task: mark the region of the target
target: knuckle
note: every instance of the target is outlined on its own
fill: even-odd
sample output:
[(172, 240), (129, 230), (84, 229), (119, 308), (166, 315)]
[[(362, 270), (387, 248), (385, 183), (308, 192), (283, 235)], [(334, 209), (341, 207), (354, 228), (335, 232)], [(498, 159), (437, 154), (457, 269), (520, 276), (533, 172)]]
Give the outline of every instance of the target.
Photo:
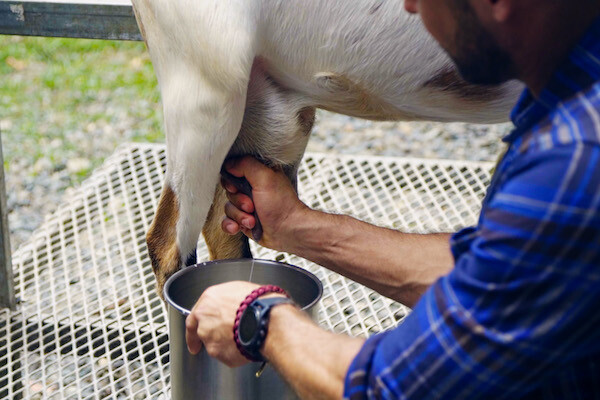
[(253, 157), (248, 155), (239, 160), (239, 164), (237, 165), (241, 166), (246, 167), (253, 161)]
[(202, 319), (203, 314), (202, 310), (198, 307), (192, 311), (193, 319), (193, 324), (190, 326), (194, 327), (197, 326)]
[(232, 195), (229, 203), (232, 208), (238, 208), (238, 206), (240, 203), (242, 199), (243, 194), (237, 193), (233, 195)]
[(231, 201), (227, 203), (225, 209), (226, 214), (231, 217), (235, 217), (238, 212), (238, 209), (235, 204)]
[(209, 356), (214, 357), (212, 358), (217, 358), (219, 354), (219, 349), (217, 346), (213, 345), (208, 345), (207, 347), (206, 345), (206, 350)]
[[(203, 303), (210, 301), (216, 297), (218, 291), (215, 287), (215, 286), (211, 286), (206, 289), (205, 289), (200, 298), (200, 301)], [(205, 303), (208, 304), (210, 303)]]
[(194, 330), (195, 328), (195, 321), (190, 318), (187, 318), (185, 322), (186, 329), (190, 330)]
[(210, 286), (204, 291), (203, 295), (210, 296), (216, 291), (215, 286)]
[(195, 333), (198, 340), (202, 342), (204, 342), (206, 339), (206, 332), (201, 328), (203, 327), (199, 326), (198, 327)]

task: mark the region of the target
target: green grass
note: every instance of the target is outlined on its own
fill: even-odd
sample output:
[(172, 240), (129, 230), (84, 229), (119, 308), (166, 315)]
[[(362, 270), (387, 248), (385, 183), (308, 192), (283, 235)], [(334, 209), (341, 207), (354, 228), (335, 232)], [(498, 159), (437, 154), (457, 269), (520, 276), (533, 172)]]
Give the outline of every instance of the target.
[[(163, 140), (159, 94), (155, 76), (144, 43), (94, 40), (0, 36), (0, 117), (4, 149), (5, 167), (9, 171), (14, 164), (30, 166), (43, 156), (60, 166), (73, 157), (83, 157), (92, 160), (91, 168), (95, 168), (108, 154), (102, 148), (97, 152), (92, 148), (103, 140), (114, 141), (114, 147), (123, 141), (135, 141), (154, 142)], [(75, 182), (86, 176), (88, 171), (78, 171)]]

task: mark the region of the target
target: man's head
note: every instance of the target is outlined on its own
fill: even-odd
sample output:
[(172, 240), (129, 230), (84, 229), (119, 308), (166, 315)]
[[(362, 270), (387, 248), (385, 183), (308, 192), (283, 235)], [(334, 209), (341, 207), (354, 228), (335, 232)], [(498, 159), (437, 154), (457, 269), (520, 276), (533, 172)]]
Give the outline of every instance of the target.
[[(419, 13), (426, 27), (455, 62), (459, 71), (465, 80), (478, 84), (495, 84), (516, 78), (521, 79), (535, 89), (541, 88), (559, 62), (600, 10), (599, 0), (405, 0), (405, 9), (412, 13)], [(550, 72), (544, 71), (547, 65), (551, 65)]]
[(448, 53), (455, 63), (460, 73), (466, 81), (476, 84), (498, 84), (517, 77), (516, 72), (509, 54), (499, 46), (498, 42), (482, 23), (472, 6), (469, 0), (424, 0), (420, 1), (406, 0), (405, 6), (410, 13), (419, 11), (425, 24), (435, 38)]

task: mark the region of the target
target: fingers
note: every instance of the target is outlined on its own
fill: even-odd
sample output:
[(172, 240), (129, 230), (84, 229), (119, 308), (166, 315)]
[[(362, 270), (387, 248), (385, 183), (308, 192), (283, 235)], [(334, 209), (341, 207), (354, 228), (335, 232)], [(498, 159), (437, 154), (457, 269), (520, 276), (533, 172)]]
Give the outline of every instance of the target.
[(241, 226), (235, 221), (225, 216), (221, 225), (224, 232), (229, 234), (234, 235), (241, 231), (244, 234), (248, 237), (252, 239), (253, 237), (252, 233), (252, 229)]
[(186, 341), (189, 352), (193, 355), (198, 354), (202, 348), (202, 343), (200, 338), (198, 334), (198, 321), (192, 313), (186, 319)]
[(225, 203), (225, 213), (227, 217), (235, 222), (242, 227), (250, 229), (254, 228), (256, 221), (253, 215), (244, 212), (240, 210), (240, 209), (230, 202)]
[(212, 286), (205, 290), (192, 309), (185, 322), (187, 349), (193, 355), (197, 355), (201, 350), (231, 367), (239, 366), (248, 362), (237, 349), (232, 336), (233, 326), (237, 310), (241, 301), (259, 285), (243, 281), (234, 281)]
[(221, 224), (222, 230), (226, 233), (230, 235), (236, 235), (241, 229), (240, 225), (235, 221), (227, 217), (224, 217), (222, 222)]
[(223, 220), (221, 226), (223, 231), (231, 235), (234, 235), (241, 231), (248, 236), (247, 232), (254, 228), (256, 221), (255, 217), (250, 213), (254, 213), (254, 203), (249, 197), (241, 193), (237, 193), (237, 189), (232, 185), (224, 184), (227, 191), (227, 195), (230, 201), (225, 206), (225, 212), (226, 216)]
[(244, 194), (240, 193), (229, 193), (228, 191), (227, 196), (230, 202), (237, 208), (245, 213), (250, 214), (255, 211), (254, 207), (254, 203), (252, 199), (248, 196)]
[(221, 184), (225, 190), (229, 193), (234, 194), (238, 192), (238, 191), (237, 187), (230, 182), (223, 176), (221, 178)]

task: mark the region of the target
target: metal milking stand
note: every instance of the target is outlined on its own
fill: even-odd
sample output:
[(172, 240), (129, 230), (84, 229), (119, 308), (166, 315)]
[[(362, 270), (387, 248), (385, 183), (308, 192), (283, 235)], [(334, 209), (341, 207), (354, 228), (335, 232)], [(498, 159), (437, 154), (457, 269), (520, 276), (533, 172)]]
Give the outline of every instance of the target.
[[(130, 0), (68, 0), (8, 1), (0, 0), (0, 34), (11, 35), (79, 38), (122, 40), (142, 40), (135, 19)], [(0, 308), (7, 307), (14, 309), (16, 305), (13, 284), (13, 277), (7, 216), (6, 190), (4, 176), (3, 162), (0, 142), (0, 209)]]

